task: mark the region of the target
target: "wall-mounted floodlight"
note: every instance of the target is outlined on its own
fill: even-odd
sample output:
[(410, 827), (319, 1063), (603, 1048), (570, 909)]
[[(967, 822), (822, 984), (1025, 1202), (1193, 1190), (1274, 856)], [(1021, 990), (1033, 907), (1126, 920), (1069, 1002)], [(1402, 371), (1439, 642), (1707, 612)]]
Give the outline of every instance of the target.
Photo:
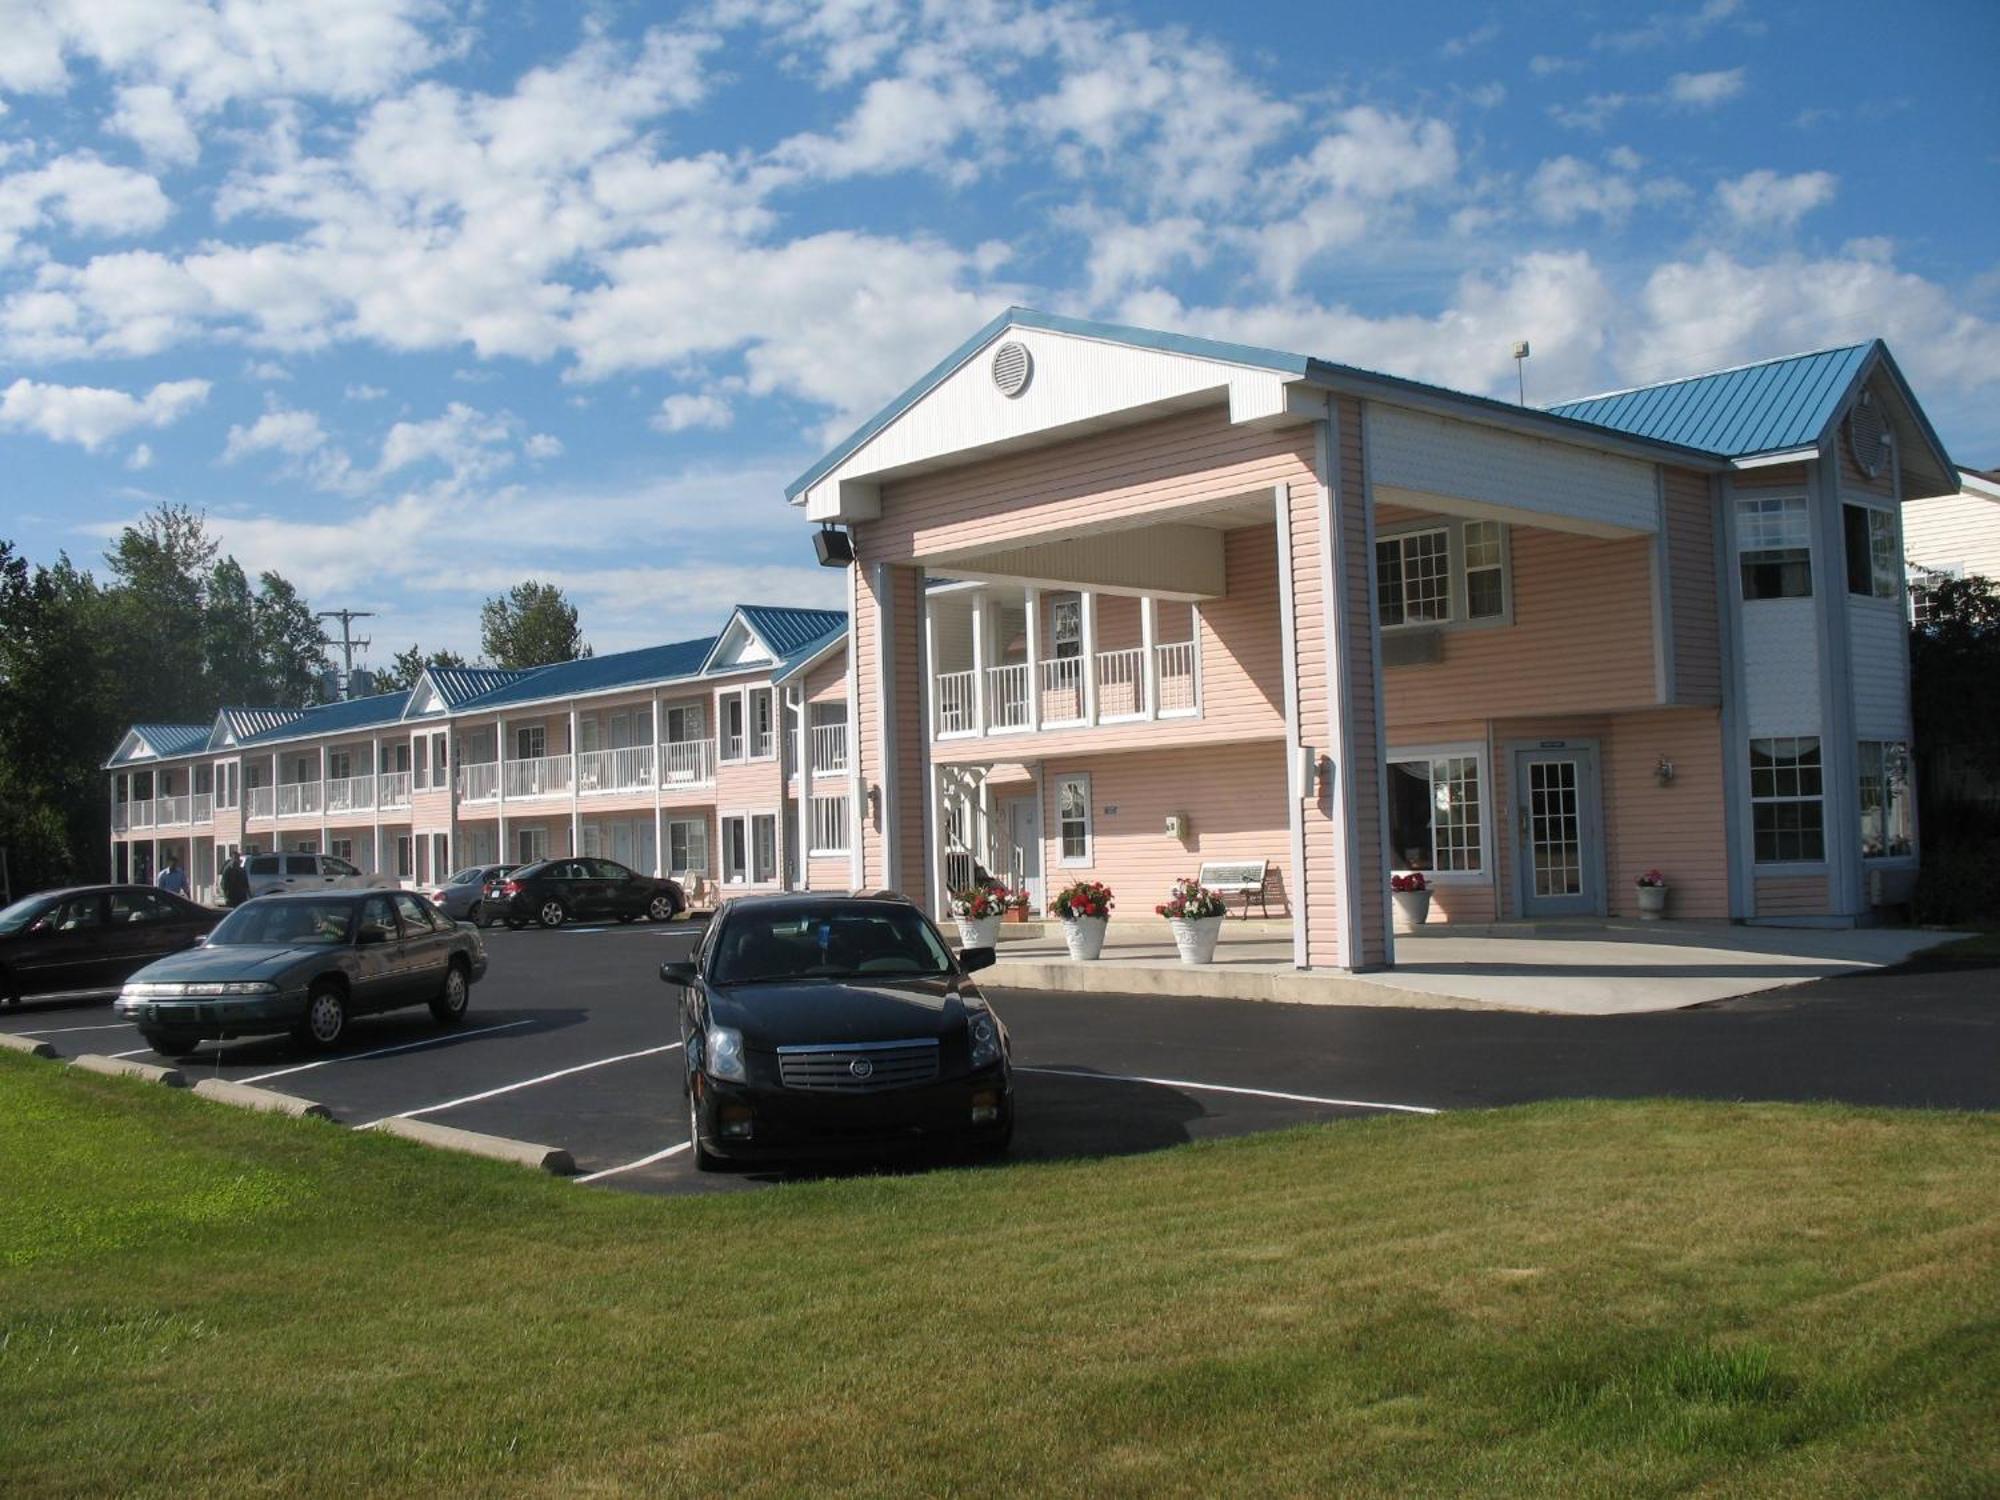
[(844, 567), (854, 563), (855, 557), (851, 535), (847, 532), (827, 523), (813, 538), (818, 565), (825, 567)]

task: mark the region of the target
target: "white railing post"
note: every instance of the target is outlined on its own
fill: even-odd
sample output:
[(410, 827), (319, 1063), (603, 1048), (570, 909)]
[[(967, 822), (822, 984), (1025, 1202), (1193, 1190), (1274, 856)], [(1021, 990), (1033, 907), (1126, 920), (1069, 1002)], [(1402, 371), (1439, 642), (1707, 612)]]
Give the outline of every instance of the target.
[(1148, 720), (1156, 719), (1158, 715), (1157, 600), (1148, 594), (1141, 599), (1142, 669), (1143, 713)]
[[(985, 734), (993, 717), (987, 704), (986, 639), (988, 601), (986, 592), (982, 588), (973, 595), (970, 619), (975, 691), (973, 699), (973, 730), (975, 734)], [(927, 612), (926, 627), (930, 627), (930, 618)]]
[(1098, 723), (1096, 594), (1085, 590), (1080, 595), (1080, 609), (1083, 676), (1083, 722), (1089, 726)]
[(506, 810), (507, 784), (506, 721), (503, 716), (496, 718), (496, 824), (499, 847), (496, 853), (496, 861), (504, 863), (511, 862), (507, 841), (507, 817)]
[(571, 832), (569, 853), (573, 857), (581, 855), (579, 785), (576, 763), (578, 736), (578, 713), (573, 703), (568, 716), (569, 777), (571, 800)]
[(381, 821), (381, 810), (384, 803), (380, 735), (373, 735), (370, 744), (370, 766), (372, 849), (371, 873), (383, 875), (383, 845)]
[(665, 752), (661, 737), (661, 705), (659, 693), (655, 688), (650, 699), (651, 733), (648, 750), (652, 760), (653, 815), (655, 838), (655, 859), (653, 873), (656, 877), (664, 877), (667, 873), (668, 862), (665, 846), (663, 807), (663, 788), (665, 777)]
[(1040, 595), (1037, 589), (1031, 587), (1024, 590), (1025, 608), (1025, 632), (1029, 682), (1028, 726), (1032, 732), (1041, 728), (1041, 694)]

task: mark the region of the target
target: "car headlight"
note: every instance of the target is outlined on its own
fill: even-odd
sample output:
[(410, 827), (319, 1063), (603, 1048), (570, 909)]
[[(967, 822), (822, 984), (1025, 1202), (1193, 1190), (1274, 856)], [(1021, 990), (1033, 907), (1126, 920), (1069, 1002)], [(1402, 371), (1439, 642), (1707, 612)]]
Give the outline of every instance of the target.
[(156, 982), (134, 982), (125, 984), (121, 992), (121, 998), (132, 999), (178, 998), (186, 994), (187, 986), (182, 983)]
[(741, 1032), (734, 1029), (711, 1024), (706, 1033), (705, 1046), (705, 1069), (711, 1077), (740, 1082), (748, 1080)]
[(265, 996), (277, 994), (280, 988), (272, 982), (216, 982), (205, 984), (190, 984), (187, 988), (188, 995), (213, 996)]
[(975, 1069), (987, 1067), (998, 1061), (1001, 1055), (1001, 1041), (999, 1024), (990, 1012), (980, 1011), (971, 1014), (968, 1020), (968, 1035), (970, 1047), (970, 1066)]

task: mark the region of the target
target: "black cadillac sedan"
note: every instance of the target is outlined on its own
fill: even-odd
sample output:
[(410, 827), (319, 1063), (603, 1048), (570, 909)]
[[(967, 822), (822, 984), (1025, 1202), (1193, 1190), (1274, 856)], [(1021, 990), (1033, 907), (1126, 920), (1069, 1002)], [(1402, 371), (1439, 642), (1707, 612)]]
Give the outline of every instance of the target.
[(127, 976), (156, 959), (193, 946), (222, 919), (222, 914), (166, 891), (142, 885), (106, 885), (43, 891), (0, 909), (0, 1004), (13, 1004), (25, 999), (82, 999), (116, 994)]
[(642, 916), (659, 923), (672, 920), (686, 911), (687, 903), (680, 884), (670, 879), (643, 875), (608, 859), (586, 856), (544, 860), (517, 868), (487, 883), (480, 904), (482, 918), (500, 917), (514, 930), (533, 922), (552, 929), (573, 921), (617, 920), (628, 923)]
[(834, 1150), (937, 1140), (1000, 1153), (1011, 1141), (1013, 1118), (1009, 1037), (970, 976), (995, 960), (991, 947), (953, 952), (927, 917), (900, 896), (789, 895), (734, 899), (713, 922), (691, 961), (662, 965), (661, 979), (681, 989), (691, 1141), (698, 1168)]

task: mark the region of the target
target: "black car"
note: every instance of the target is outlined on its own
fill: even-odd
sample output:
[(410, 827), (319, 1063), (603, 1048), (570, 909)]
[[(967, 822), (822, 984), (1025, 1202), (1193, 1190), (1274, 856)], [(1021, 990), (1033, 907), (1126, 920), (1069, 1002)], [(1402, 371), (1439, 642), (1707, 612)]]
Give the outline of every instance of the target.
[(457, 1024), (467, 1012), (470, 986), (485, 974), (488, 960), (477, 928), (453, 922), (416, 893), (401, 890), (288, 894), (256, 898), (231, 912), (198, 950), (161, 959), (137, 972), (123, 987), (114, 1010), (139, 1027), (149, 1045), (168, 1056), (186, 1056), (204, 1040), (289, 1031), (309, 1049), (329, 1050), (342, 1039), (351, 1016), (425, 1003), (440, 1023)]
[(955, 955), (926, 915), (900, 896), (789, 895), (732, 900), (712, 924), (691, 961), (662, 965), (661, 979), (682, 989), (681, 1032), (685, 1048), (690, 1135), (697, 1167), (709, 1171), (726, 1162), (814, 1154), (832, 1148), (937, 1141), (1000, 1152), (1012, 1141), (1013, 1117), (1009, 1036), (969, 975), (995, 961), (992, 948), (971, 948)]
[(515, 930), (532, 921), (551, 929), (573, 921), (617, 920), (628, 923), (642, 916), (656, 922), (671, 921), (688, 909), (681, 886), (674, 880), (642, 875), (608, 859), (586, 856), (551, 859), (523, 866), (487, 885), (480, 905), (483, 917), (498, 916)]
[(222, 914), (169, 892), (142, 885), (103, 885), (46, 891), (26, 897), (0, 910), (0, 1002), (15, 1004), (26, 998), (87, 998), (115, 994), (131, 973), (162, 956), (191, 947), (221, 920)]

